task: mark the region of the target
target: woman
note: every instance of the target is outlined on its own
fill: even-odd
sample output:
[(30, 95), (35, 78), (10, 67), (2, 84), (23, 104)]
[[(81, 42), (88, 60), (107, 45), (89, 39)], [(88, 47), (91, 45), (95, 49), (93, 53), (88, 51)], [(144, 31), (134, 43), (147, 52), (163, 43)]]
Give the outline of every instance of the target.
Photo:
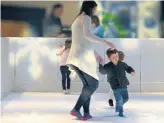
[[(63, 93), (65, 94), (69, 94), (70, 92), (70, 85), (71, 81), (70, 76), (71, 72), (66, 64), (65, 64), (70, 50), (72, 41), (69, 39), (68, 38), (65, 42), (65, 46), (61, 47), (59, 51), (58, 50), (57, 55), (60, 55), (60, 61), (59, 66), (60, 64), (60, 69), (62, 77), (62, 83)], [(67, 84), (67, 88), (66, 86)]]
[[(97, 5), (96, 2), (92, 1), (84, 1), (81, 8), (80, 12), (76, 18), (75, 19), (72, 25), (72, 43), (69, 55), (66, 64), (67, 64), (74, 69), (80, 78), (83, 84), (83, 87), (82, 92), (75, 106), (72, 110), (70, 114), (77, 117), (78, 119), (82, 120), (86, 120), (93, 117), (90, 115), (89, 108), (90, 104), (91, 96), (98, 87), (98, 80), (99, 78), (96, 72), (96, 67), (97, 65), (93, 47), (92, 44), (94, 42), (107, 44), (110, 47), (114, 48), (114, 45), (111, 43), (94, 35), (91, 31), (91, 17), (96, 9)], [(83, 105), (84, 111), (84, 117), (80, 114), (80, 109)]]

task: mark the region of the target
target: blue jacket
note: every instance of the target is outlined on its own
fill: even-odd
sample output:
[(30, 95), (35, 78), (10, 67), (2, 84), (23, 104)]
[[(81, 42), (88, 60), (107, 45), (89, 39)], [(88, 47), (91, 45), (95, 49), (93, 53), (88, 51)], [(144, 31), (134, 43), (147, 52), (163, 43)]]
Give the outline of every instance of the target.
[(100, 24), (99, 26), (95, 27), (93, 32), (94, 32), (95, 35), (101, 38), (105, 37), (104, 36), (104, 31), (102, 27), (101, 26)]

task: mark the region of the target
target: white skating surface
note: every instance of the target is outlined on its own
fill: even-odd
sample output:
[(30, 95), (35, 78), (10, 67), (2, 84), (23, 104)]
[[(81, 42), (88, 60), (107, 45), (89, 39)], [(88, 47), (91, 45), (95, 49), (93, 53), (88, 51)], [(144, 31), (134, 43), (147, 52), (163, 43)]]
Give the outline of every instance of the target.
[(164, 94), (130, 94), (130, 98), (129, 102), (125, 105), (125, 113), (126, 117), (122, 118), (118, 117), (116, 113), (114, 112), (114, 108), (109, 108), (108, 103), (108, 95), (110, 94), (94, 94), (92, 98), (91, 107), (91, 113), (94, 117), (93, 119), (86, 121), (79, 121), (77, 120), (73, 117), (69, 115), (70, 110), (71, 110), (75, 103), (79, 95), (74, 94), (70, 95), (66, 95), (53, 93), (14, 93), (12, 94), (11, 94), (2, 101), (2, 123), (80, 123), (84, 122), (89, 123), (164, 123)]

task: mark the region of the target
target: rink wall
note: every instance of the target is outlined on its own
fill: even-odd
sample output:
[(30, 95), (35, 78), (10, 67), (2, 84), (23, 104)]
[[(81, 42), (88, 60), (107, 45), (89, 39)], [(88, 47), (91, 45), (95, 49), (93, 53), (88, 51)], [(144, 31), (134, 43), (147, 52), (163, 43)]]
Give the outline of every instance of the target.
[(12, 86), (13, 82), (10, 77), (10, 73), (9, 58), (9, 42), (7, 38), (4, 38), (4, 39), (0, 41), (0, 57), (1, 55), (0, 59), (1, 57), (0, 63), (1, 61), (0, 69), (1, 67), (0, 78), (1, 78), (0, 81), (1, 81), (0, 84), (1, 88), (0, 89), (1, 95), (1, 99), (6, 96), (10, 93), (12, 92)]
[[(2, 38), (2, 42), (8, 44), (9, 49), (2, 56), (2, 62), (5, 57), (9, 62), (6, 61), (4, 64), (8, 63), (10, 69), (5, 69), (7, 65), (2, 65), (1, 72), (2, 72), (1, 76), (3, 76), (7, 79), (2, 79), (2, 84), (1, 88), (3, 93), (2, 94), (10, 92), (11, 90), (14, 92), (27, 92), (31, 91), (38, 92), (58, 92), (62, 91), (61, 82), (61, 77), (59, 67), (59, 58), (56, 54), (57, 49), (63, 44), (66, 39), (40, 38)], [(115, 44), (117, 48), (125, 53), (126, 57), (126, 62), (134, 68), (136, 72), (136, 76), (132, 77), (128, 75), (130, 81), (129, 92), (164, 92), (164, 71), (163, 73), (164, 67), (164, 39), (147, 39), (143, 40), (135, 39), (108, 39)], [(106, 77), (99, 74), (100, 78), (100, 84), (99, 88), (96, 92), (109, 92), (109, 87), (106, 81)], [(72, 80), (71, 87), (71, 92), (80, 92), (82, 84), (77, 76), (76, 78)], [(106, 62), (108, 61), (105, 54), (107, 48), (102, 44), (94, 44), (96, 51), (104, 58)], [(6, 76), (8, 72), (10, 77)], [(4, 46), (3, 49), (7, 50)]]

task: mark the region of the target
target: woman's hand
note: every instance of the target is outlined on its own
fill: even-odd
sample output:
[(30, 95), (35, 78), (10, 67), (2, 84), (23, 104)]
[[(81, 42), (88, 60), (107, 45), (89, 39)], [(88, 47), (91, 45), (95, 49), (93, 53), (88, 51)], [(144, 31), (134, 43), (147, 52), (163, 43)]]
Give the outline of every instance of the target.
[(104, 59), (95, 51), (94, 51), (96, 59), (100, 64), (104, 64)]
[(112, 43), (108, 41), (104, 40), (106, 44), (110, 47), (111, 47), (112, 50), (115, 49), (115, 45)]
[(97, 59), (98, 62), (103, 65), (104, 63), (104, 59), (100, 56), (98, 56)]

